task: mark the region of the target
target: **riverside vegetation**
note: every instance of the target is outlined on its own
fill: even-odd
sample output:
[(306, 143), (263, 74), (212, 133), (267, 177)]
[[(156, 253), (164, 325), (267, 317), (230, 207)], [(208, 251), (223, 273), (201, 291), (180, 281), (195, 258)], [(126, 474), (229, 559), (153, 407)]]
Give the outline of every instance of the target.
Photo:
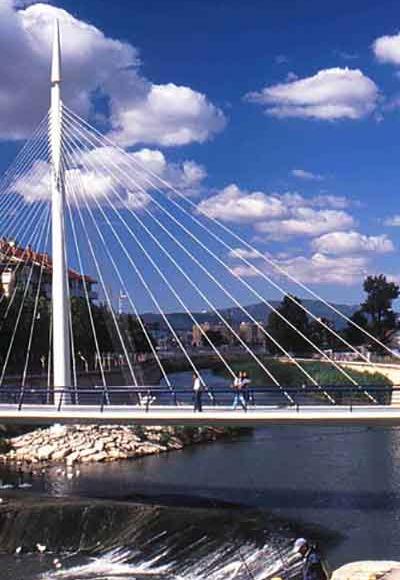
[[(348, 403), (350, 399), (364, 401), (366, 396), (361, 392), (349, 391), (349, 387), (355, 387), (348, 378), (335, 368), (328, 364), (316, 361), (314, 362), (301, 362), (302, 367), (317, 381), (318, 385), (333, 388), (329, 391), (338, 403)], [(268, 357), (264, 357), (263, 362), (280, 383), (287, 388), (298, 388), (302, 386), (313, 386), (310, 380), (293, 364)], [(270, 377), (259, 367), (258, 363), (248, 359), (231, 363), (232, 369), (236, 372), (242, 370), (247, 372), (251, 380), (251, 387), (273, 387), (274, 385)], [(361, 386), (388, 387), (392, 386), (392, 382), (386, 377), (379, 373), (362, 372), (351, 369), (346, 369), (346, 373)], [(230, 376), (222, 365), (216, 363), (213, 367), (214, 372), (229, 380)], [(383, 404), (388, 404), (391, 396), (387, 393), (378, 394), (374, 392), (374, 396)], [(320, 398), (325, 396), (319, 393), (312, 392), (309, 397)]]
[[(330, 385), (335, 386), (351, 386), (350, 380), (343, 375), (339, 370), (326, 363), (317, 361), (313, 362), (302, 362), (301, 365), (320, 385), (326, 386)], [(293, 364), (274, 359), (266, 359), (265, 360), (271, 373), (278, 379), (281, 384), (290, 387), (297, 387), (303, 384), (311, 386), (311, 381)], [(259, 366), (256, 362), (248, 360), (246, 363), (233, 363), (232, 367), (234, 371), (245, 370), (251, 375), (253, 385), (258, 386), (264, 385), (273, 386), (272, 381)], [(346, 369), (346, 372), (361, 385), (391, 386), (390, 380), (382, 375), (378, 372), (372, 373), (358, 371)]]

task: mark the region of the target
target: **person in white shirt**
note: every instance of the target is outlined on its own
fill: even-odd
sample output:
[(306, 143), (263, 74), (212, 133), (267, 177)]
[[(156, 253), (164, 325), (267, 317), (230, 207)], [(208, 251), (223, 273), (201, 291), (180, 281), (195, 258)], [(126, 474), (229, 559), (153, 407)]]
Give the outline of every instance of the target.
[(243, 386), (242, 372), (241, 370), (234, 379), (232, 387), (235, 393), (232, 407), (234, 411), (239, 403), (246, 412), (247, 410), (247, 405), (242, 392)]
[(202, 412), (202, 396), (203, 386), (199, 375), (193, 374), (193, 394), (194, 406), (193, 410), (195, 411)]

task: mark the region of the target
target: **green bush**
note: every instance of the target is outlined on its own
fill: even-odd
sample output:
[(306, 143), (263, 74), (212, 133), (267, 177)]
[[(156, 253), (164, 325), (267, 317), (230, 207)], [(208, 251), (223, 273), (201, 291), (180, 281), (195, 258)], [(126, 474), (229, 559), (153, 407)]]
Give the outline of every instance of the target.
[(160, 444), (163, 446), (168, 447), (169, 444), (171, 440), (171, 434), (168, 432), (163, 431), (160, 436)]
[(143, 426), (141, 425), (135, 425), (134, 430), (133, 428), (134, 433), (141, 441), (145, 439), (146, 435), (146, 432)]
[(1, 438), (0, 439), (0, 453), (6, 453), (10, 450), (11, 446), (8, 440), (9, 439)]

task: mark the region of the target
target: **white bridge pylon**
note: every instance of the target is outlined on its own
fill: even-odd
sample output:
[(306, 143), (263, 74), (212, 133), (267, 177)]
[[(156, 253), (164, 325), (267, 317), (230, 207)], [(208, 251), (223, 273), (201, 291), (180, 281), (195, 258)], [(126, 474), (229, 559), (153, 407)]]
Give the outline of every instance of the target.
[[(192, 310), (195, 303), (198, 312), (207, 311), (232, 347), (245, 354), (265, 380), (264, 386), (276, 386), (286, 403), (293, 404), (293, 399), (267, 356), (248, 341), (219, 304), (235, 307), (246, 323), (299, 373), (299, 383), (320, 390), (318, 398), (335, 407), (335, 396), (320, 384), (314, 367), (290, 352), (244, 304), (260, 302), (305, 343), (306, 347), (337, 372), (344, 384), (359, 389), (360, 397), (371, 403), (377, 404), (373, 390), (359, 383), (359, 379), (284, 315), (269, 298), (271, 291), (287, 298), (335, 339), (344, 350), (349, 350), (373, 367), (366, 355), (359, 351), (338, 332), (293, 296), (294, 289), (318, 299), (334, 314), (364, 333), (366, 341), (373, 342), (399, 360), (399, 355), (286, 271), (267, 254), (263, 254), (233, 229), (201, 210), (197, 201), (176, 185), (185, 183), (185, 175), (178, 163), (170, 173), (157, 170), (140, 155), (123, 149), (63, 103), (61, 96), (61, 47), (59, 25), (55, 22), (51, 75), (51, 109), (0, 181), (0, 249), (5, 270), (12, 270), (21, 283), (10, 288), (8, 309), (0, 313), (0, 328), (14, 316), (8, 352), (0, 364), (0, 386), (6, 386), (9, 375), (18, 375), (13, 356), (17, 348), (22, 349), (19, 333), (25, 305), (33, 297), (34, 303), (21, 378), (14, 381), (24, 388), (31, 373), (47, 373), (48, 387), (55, 387), (55, 405), (71, 402), (59, 399), (61, 390), (76, 389), (84, 384), (85, 371), (97, 372), (99, 385), (106, 390), (113, 383), (103, 343), (105, 331), (99, 322), (99, 313), (104, 315), (114, 354), (122, 363), (125, 385), (137, 387), (149, 383), (138, 363), (138, 348), (127, 329), (127, 320), (114, 304), (111, 288), (122, 296), (145, 346), (146, 356), (168, 388), (174, 389), (163, 358), (141, 312), (155, 312), (162, 326), (165, 342), (173, 347), (188, 369), (206, 385), (207, 377), (197, 362), (195, 352), (167, 312), (183, 312), (207, 349), (232, 381), (237, 371), (228, 348), (219, 346), (202, 322), (205, 318)], [(31, 354), (40, 322), (40, 300), (49, 284), (49, 271), (52, 277), (52, 319), (46, 352), (40, 353), (41, 368)], [(82, 352), (71, 312), (70, 274), (79, 285), (79, 296), (87, 315), (88, 352)], [(99, 288), (99, 300), (93, 295), (85, 272), (91, 273)], [(47, 247), (51, 224), (52, 246)], [(171, 417), (180, 416), (178, 411), (171, 411)], [(5, 297), (4, 293), (0, 298), (0, 311)]]
[[(65, 211), (65, 175), (62, 163), (62, 120), (61, 79), (61, 48), (59, 24), (56, 20), (54, 30), (51, 78), (51, 108), (49, 122), (49, 134), (51, 146), (51, 177), (52, 199), (52, 247), (53, 265), (52, 284), (53, 360), (53, 383), (55, 388), (67, 388), (72, 385), (70, 363), (69, 298), (66, 256), (65, 223), (64, 219)], [(54, 404), (59, 405), (57, 398)]]

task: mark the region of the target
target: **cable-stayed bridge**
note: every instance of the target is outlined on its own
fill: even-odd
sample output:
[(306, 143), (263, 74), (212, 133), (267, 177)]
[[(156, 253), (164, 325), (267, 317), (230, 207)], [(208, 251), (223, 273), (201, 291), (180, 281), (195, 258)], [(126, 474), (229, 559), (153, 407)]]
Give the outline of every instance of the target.
[[(70, 389), (58, 389), (54, 392), (47, 389), (3, 388), (0, 399), (0, 422), (34, 424), (72, 423), (164, 425), (255, 427), (259, 426), (309, 424), (320, 426), (345, 425), (381, 426), (396, 426), (400, 424), (400, 408), (386, 404), (393, 394), (400, 393), (400, 388), (394, 388), (368, 386), (368, 392), (375, 397), (376, 404), (362, 397), (359, 388), (324, 387), (325, 394), (334, 397), (340, 391), (342, 403), (326, 405), (321, 397), (321, 391), (317, 388), (288, 388), (281, 392), (273, 387), (252, 388), (248, 392), (246, 409), (232, 410), (232, 391), (228, 388), (212, 388), (206, 390), (202, 412), (194, 412), (190, 393), (187, 388), (143, 387), (114, 387), (91, 389), (81, 389), (72, 393)], [(54, 395), (58, 402), (55, 406), (52, 399)]]
[[(8, 339), (0, 365), (0, 422), (131, 422), (161, 424), (223, 424), (246, 425), (310, 422), (317, 424), (343, 423), (400, 424), (400, 410), (389, 404), (397, 391), (360, 383), (353, 373), (287, 317), (266, 297), (271, 290), (286, 298), (350, 352), (373, 368), (373, 364), (326, 321), (319, 318), (293, 295), (299, 291), (323, 303), (326, 308), (365, 335), (365, 340), (399, 359), (399, 355), (255, 247), (224, 223), (201, 210), (184, 186), (184, 177), (171, 174), (169, 180), (158, 170), (147, 150), (141, 155), (124, 150), (64, 103), (61, 94), (61, 53), (59, 29), (55, 26), (51, 79), (51, 108), (0, 181), (0, 249), (1, 261), (0, 332)], [(185, 337), (175, 328), (167, 314), (172, 304), (188, 317), (202, 340), (231, 382), (238, 374), (224, 347), (219, 346), (193, 312), (193, 298), (216, 317), (222, 330), (265, 378), (265, 388), (251, 388), (246, 412), (231, 409), (232, 390), (212, 393)], [(312, 367), (289, 351), (243, 304), (245, 299), (261, 302), (323, 362), (332, 367), (342, 380), (342, 391), (321, 385)], [(157, 313), (162, 321), (168, 341), (204, 390), (204, 398), (212, 397), (202, 413), (194, 414), (190, 404), (191, 384), (182, 393), (173, 382), (167, 366), (141, 314), (146, 307)], [(293, 391), (278, 377), (273, 364), (247, 341), (218, 304), (227, 302), (241, 311), (245, 320), (299, 373), (299, 385)], [(149, 386), (143, 371), (142, 355), (119, 308), (115, 309), (113, 288), (118, 288), (120, 301), (124, 298), (145, 346), (146, 356), (162, 378), (165, 387)], [(102, 340), (104, 334), (112, 339), (124, 387), (112, 387)], [(88, 355), (78, 349), (82, 332), (90, 338), (99, 388), (87, 388)], [(82, 331), (78, 314), (71, 305), (75, 296), (84, 305), (87, 325)], [(35, 346), (47, 331), (46, 351), (36, 361)], [(96, 303), (95, 283), (99, 285), (100, 307)], [(103, 312), (106, 322), (98, 320), (99, 309)], [(51, 308), (46, 308), (46, 299), (51, 297)], [(242, 268), (232, 267), (233, 258)], [(244, 277), (243, 268), (252, 275)]]

